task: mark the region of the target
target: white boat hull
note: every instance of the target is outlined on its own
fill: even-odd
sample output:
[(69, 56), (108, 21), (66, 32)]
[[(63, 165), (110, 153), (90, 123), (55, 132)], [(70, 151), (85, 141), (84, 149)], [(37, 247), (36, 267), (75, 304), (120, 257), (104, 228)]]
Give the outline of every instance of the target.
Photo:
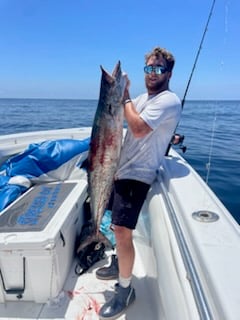
[[(120, 319), (185, 320), (206, 319), (227, 320), (239, 320), (240, 284), (238, 275), (240, 268), (240, 234), (238, 225), (227, 210), (187, 162), (178, 155), (175, 151), (171, 150), (170, 156), (166, 157), (157, 179), (152, 186), (142, 210), (137, 227), (134, 233), (134, 243), (136, 250), (133, 284), (136, 289), (137, 298), (135, 302)], [(75, 260), (63, 287), (55, 298), (49, 297), (48, 303), (27, 302), (22, 300), (16, 301), (6, 301), (0, 305), (0, 319), (98, 319), (97, 313), (100, 307), (111, 294), (114, 282), (97, 280), (94, 274), (97, 268), (107, 262), (108, 257), (105, 261), (101, 261), (94, 265), (90, 271), (78, 277), (74, 274)], [(90, 135), (90, 128), (76, 129), (33, 133), (0, 137), (0, 161), (4, 161), (11, 155), (21, 151), (30, 143), (53, 138), (66, 138), (83, 139)], [(0, 291), (4, 289), (1, 282), (0, 284)], [(215, 215), (219, 218), (213, 222)], [(1, 247), (5, 244), (1, 242)]]

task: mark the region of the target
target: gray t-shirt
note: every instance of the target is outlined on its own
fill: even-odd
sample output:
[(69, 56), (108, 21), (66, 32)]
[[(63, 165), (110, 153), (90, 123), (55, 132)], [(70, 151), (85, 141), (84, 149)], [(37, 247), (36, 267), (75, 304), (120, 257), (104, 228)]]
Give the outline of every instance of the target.
[(181, 113), (181, 102), (175, 93), (168, 90), (166, 90), (154, 96), (150, 96), (146, 93), (139, 96), (133, 100), (134, 105), (140, 116), (153, 130), (143, 138), (135, 138), (129, 128), (127, 132), (122, 148), (118, 168), (116, 175), (116, 179), (132, 179), (151, 184), (155, 178), (157, 171), (160, 167), (169, 143), (179, 121)]

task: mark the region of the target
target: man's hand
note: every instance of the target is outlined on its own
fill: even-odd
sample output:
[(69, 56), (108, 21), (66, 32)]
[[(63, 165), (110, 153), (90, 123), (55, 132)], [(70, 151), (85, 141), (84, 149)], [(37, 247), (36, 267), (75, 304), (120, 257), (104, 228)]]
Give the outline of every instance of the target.
[(125, 101), (130, 99), (129, 89), (130, 87), (130, 81), (127, 75), (127, 74), (125, 75), (126, 79), (126, 84), (125, 89), (123, 95), (123, 105)]

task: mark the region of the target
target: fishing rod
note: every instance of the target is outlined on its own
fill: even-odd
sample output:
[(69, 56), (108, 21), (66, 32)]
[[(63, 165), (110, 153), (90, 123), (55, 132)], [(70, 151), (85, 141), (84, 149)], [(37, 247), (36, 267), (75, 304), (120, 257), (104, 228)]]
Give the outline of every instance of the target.
[[(195, 59), (189, 78), (187, 84), (183, 98), (181, 103), (182, 105), (182, 109), (183, 109), (185, 102), (186, 96), (188, 92), (189, 87), (192, 79), (193, 74), (197, 64), (198, 60), (202, 47), (206, 34), (208, 27), (214, 8), (216, 0), (213, 0), (208, 17), (205, 27), (200, 43)], [(167, 155), (170, 149), (171, 145), (179, 145), (179, 147), (182, 151), (184, 154), (186, 151), (187, 147), (183, 145), (184, 137), (185, 139), (184, 135), (182, 135), (175, 133), (173, 136), (171, 141), (167, 149), (166, 154)]]
[(182, 101), (182, 109), (184, 106), (186, 97), (191, 81), (196, 65), (200, 54), (205, 37), (208, 27), (214, 8), (216, 0), (213, 0), (211, 8), (209, 14), (206, 24), (201, 41), (197, 52), (193, 66), (191, 72), (186, 88)]

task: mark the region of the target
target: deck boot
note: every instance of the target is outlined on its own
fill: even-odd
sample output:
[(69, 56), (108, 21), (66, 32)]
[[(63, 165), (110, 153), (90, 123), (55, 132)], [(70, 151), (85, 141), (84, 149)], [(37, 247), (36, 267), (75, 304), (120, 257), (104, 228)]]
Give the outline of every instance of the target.
[(112, 320), (116, 319), (121, 315), (124, 313), (128, 306), (134, 302), (135, 298), (135, 291), (130, 285), (126, 288), (121, 287), (118, 283), (115, 286), (115, 290), (114, 295), (110, 301), (105, 303), (101, 308), (99, 312), (99, 319), (104, 320)]
[(109, 266), (108, 267), (104, 267), (100, 268), (96, 271), (96, 276), (98, 279), (105, 280), (117, 279), (119, 274), (118, 261), (117, 254), (116, 256), (115, 254), (111, 256), (111, 262)]

